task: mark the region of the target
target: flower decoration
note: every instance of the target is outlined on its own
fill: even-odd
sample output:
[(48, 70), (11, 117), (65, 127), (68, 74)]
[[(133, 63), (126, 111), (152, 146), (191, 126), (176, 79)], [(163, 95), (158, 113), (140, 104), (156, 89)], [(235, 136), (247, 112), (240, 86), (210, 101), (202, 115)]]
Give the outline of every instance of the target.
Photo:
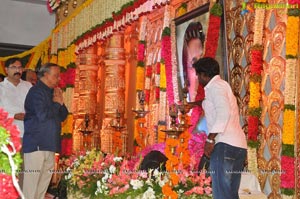
[(180, 7), (178, 9), (177, 13), (177, 17), (179, 17), (183, 15), (187, 12), (187, 4), (186, 3), (182, 3)]
[(20, 167), (22, 160), (20, 154), (21, 145), (21, 141), (19, 136), (19, 132), (17, 128), (13, 123), (13, 118), (8, 118), (8, 113), (4, 111), (4, 110), (0, 108), (0, 166), (1, 170), (0, 177), (0, 195), (9, 198), (17, 198), (19, 197), (24, 198), (16, 178), (16, 172)]
[(205, 53), (204, 57), (210, 57), (215, 58), (218, 45), (218, 41), (220, 30), (221, 17), (222, 13), (222, 8), (221, 4), (217, 3), (215, 3), (210, 10), (209, 21), (209, 23), (207, 33), (207, 38), (205, 42)]
[[(198, 175), (197, 173), (182, 169), (182, 172), (177, 174), (168, 172), (161, 172), (157, 169), (151, 169), (148, 171), (140, 171), (139, 166), (141, 162), (139, 158), (135, 158), (131, 159), (126, 157), (118, 157), (111, 154), (105, 155), (98, 151), (93, 150), (86, 153), (79, 152), (78, 154), (70, 157), (70, 162), (65, 164), (70, 166), (67, 168), (63, 180), (67, 181), (68, 191), (68, 195), (73, 195), (79, 197), (99, 198), (103, 199), (115, 197), (118, 198), (125, 198), (129, 197), (134, 198), (162, 198), (166, 194), (172, 198), (200, 198), (212, 198), (208, 195), (212, 192), (210, 186), (211, 179), (205, 177), (205, 173)], [(176, 186), (172, 186), (168, 183), (178, 184)]]
[(294, 175), (294, 157), (282, 156), (281, 159), (281, 171), (282, 169), (281, 178), (281, 186), (282, 188), (286, 188), (293, 189), (295, 184), (294, 183), (295, 176)]
[(165, 71), (161, 70), (160, 71), (162, 76), (163, 72), (165, 72), (166, 80), (166, 88), (168, 104), (170, 105), (174, 104), (174, 97), (173, 82), (172, 77), (173, 79), (172, 70), (172, 63), (171, 44), (170, 27), (165, 27), (162, 33), (162, 40), (161, 55), (162, 59), (161, 62), (163, 62), (165, 67)]
[(260, 45), (254, 45), (251, 50), (251, 58), (250, 73), (249, 92), (248, 115), (248, 144), (250, 147), (253, 146), (258, 146), (255, 144), (250, 144), (250, 142), (257, 142), (257, 138), (259, 134), (259, 119), (261, 115), (261, 109), (260, 105), (261, 97), (261, 75), (263, 60), (262, 56), (263, 56), (262, 50), (263, 50), (262, 46)]

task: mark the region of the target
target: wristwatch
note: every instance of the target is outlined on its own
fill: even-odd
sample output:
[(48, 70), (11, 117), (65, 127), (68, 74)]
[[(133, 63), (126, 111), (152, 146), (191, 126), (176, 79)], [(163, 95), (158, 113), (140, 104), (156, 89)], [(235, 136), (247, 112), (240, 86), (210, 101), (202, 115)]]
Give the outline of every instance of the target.
[(211, 144), (215, 143), (215, 141), (211, 139), (208, 139), (207, 137), (206, 142), (207, 142)]

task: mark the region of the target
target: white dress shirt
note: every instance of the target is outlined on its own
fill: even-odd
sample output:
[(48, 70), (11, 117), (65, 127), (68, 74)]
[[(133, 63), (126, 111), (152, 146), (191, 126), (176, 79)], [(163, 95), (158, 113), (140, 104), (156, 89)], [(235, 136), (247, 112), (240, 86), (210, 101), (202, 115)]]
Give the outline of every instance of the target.
[(245, 135), (241, 127), (240, 122), (237, 101), (233, 93), (229, 84), (225, 81), (221, 79), (219, 75), (214, 76), (204, 88), (205, 92), (205, 99), (202, 104), (205, 114), (207, 121), (207, 127), (209, 133), (218, 133), (215, 139), (216, 143), (220, 142), (228, 144), (237, 147), (243, 148), (247, 149), (247, 144)]
[[(32, 86), (32, 84), (31, 83), (26, 81), (20, 80), (20, 83), (16, 86), (5, 78), (3, 82), (0, 82), (0, 107), (5, 110), (4, 111), (8, 112), (10, 118), (14, 118), (15, 113), (25, 113), (24, 104), (26, 96), (29, 90)], [(24, 126), (23, 121), (19, 120), (14, 120), (14, 122), (13, 122), (18, 128), (20, 132), (20, 137), (23, 137), (24, 131)]]

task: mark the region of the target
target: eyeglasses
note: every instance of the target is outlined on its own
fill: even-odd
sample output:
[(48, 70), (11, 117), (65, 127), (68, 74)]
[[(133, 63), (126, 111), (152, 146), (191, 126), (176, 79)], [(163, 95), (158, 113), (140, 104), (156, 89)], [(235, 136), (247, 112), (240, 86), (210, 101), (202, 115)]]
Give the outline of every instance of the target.
[(17, 66), (10, 66), (7, 68), (14, 70), (23, 70), (23, 67)]

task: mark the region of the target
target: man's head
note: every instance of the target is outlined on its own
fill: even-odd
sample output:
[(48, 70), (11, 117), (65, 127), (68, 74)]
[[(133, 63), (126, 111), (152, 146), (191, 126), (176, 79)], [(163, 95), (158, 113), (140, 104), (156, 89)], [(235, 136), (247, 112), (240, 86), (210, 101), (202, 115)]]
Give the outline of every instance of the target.
[(41, 67), (38, 73), (38, 78), (45, 84), (50, 88), (56, 88), (60, 80), (60, 68), (57, 64), (51, 63), (47, 63), (42, 66)]
[(16, 82), (20, 80), (22, 73), (23, 69), (21, 60), (18, 58), (9, 58), (5, 63), (5, 70), (7, 74), (7, 77), (9, 81), (13, 81)]
[(193, 64), (193, 66), (195, 69), (196, 73), (198, 77), (199, 83), (203, 85), (204, 86), (215, 76), (220, 74), (220, 70), (218, 62), (214, 59), (209, 57), (203, 57), (205, 58), (201, 58)]
[(23, 73), (21, 78), (24, 80), (29, 82), (33, 85), (35, 85), (37, 81), (37, 75), (35, 71), (28, 69), (29, 70), (25, 70)]

